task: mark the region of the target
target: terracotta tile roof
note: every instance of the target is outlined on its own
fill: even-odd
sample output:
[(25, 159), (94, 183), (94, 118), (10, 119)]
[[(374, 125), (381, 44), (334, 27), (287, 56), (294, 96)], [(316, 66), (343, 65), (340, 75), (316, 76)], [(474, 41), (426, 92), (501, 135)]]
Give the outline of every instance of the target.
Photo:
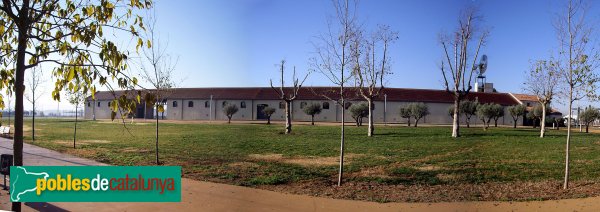
[[(216, 99), (221, 99), (240, 100), (244, 99), (263, 100), (278, 100), (277, 94), (271, 87), (246, 87), (242, 88), (177, 88), (169, 95), (168, 99), (210, 99), (211, 95)], [(387, 97), (387, 101), (416, 102), (447, 103), (453, 103), (453, 95), (443, 90), (421, 89), (397, 88), (386, 88), (383, 92)], [(481, 103), (497, 103), (503, 105), (514, 105), (519, 103), (509, 93), (481, 93), (471, 92), (466, 99), (473, 100), (477, 99)], [(322, 94), (327, 94), (327, 96), (336, 97), (338, 93), (338, 88), (332, 87), (302, 87), (298, 93), (297, 100), (327, 100)], [(121, 95), (124, 91), (118, 91), (112, 92), (106, 91), (102, 91), (95, 94), (96, 100), (110, 100), (117, 96)], [(348, 88), (345, 92), (348, 99), (353, 100), (358, 100), (362, 99), (357, 94), (357, 88)], [(384, 99), (383, 94), (376, 99), (381, 101)], [(129, 93), (133, 94), (137, 91), (128, 91)], [(291, 88), (285, 88), (286, 91), (291, 91)]]
[(513, 94), (515, 93), (511, 94), (516, 98), (521, 101), (532, 101), (537, 102), (538, 100), (536, 96), (535, 95), (523, 94)]
[[(561, 112), (554, 108), (550, 108), (550, 111), (548, 115), (562, 115), (562, 112)], [(532, 106), (527, 106), (526, 109), (527, 112), (529, 112), (533, 111), (534, 107)]]

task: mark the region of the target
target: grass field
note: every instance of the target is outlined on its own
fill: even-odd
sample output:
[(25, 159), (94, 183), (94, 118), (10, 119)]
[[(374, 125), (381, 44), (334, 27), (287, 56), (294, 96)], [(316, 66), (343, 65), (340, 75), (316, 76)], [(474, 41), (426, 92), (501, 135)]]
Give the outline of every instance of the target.
[[(450, 139), (450, 127), (376, 127), (376, 137), (366, 137), (366, 127), (347, 126), (346, 142), (347, 160), (345, 186), (339, 188), (334, 185), (337, 178), (337, 157), (339, 153), (339, 127), (296, 125), (292, 135), (282, 135), (283, 126), (279, 125), (247, 124), (187, 124), (161, 123), (160, 157), (166, 165), (179, 165), (183, 167), (184, 177), (215, 182), (257, 187), (271, 190), (331, 197), (377, 201), (434, 201), (551, 199), (597, 195), (600, 190), (600, 137), (596, 134), (575, 133), (572, 145), (572, 179), (576, 188), (564, 192), (559, 189), (564, 169), (565, 131), (550, 130), (546, 138), (540, 139), (538, 129), (522, 128), (492, 128), (485, 132), (480, 128), (462, 128), (462, 138)], [(26, 122), (26, 139), (29, 143), (115, 165), (152, 165), (154, 158), (154, 126), (153, 122), (128, 124), (106, 121), (85, 121), (79, 123), (77, 150), (72, 148), (73, 121), (61, 119), (37, 119), (36, 124), (36, 142), (31, 141), (30, 121)]]

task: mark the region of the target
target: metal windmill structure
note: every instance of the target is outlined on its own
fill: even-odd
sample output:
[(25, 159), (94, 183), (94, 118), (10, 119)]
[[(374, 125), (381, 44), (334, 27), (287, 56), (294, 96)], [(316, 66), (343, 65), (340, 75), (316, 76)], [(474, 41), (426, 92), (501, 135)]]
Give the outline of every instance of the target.
[(487, 69), (488, 63), (488, 59), (487, 55), (483, 55), (480, 60), (480, 63), (473, 68), (478, 70), (477, 80), (476, 81), (477, 87), (477, 91), (479, 92), (483, 92), (485, 87), (486, 81), (486, 76), (484, 75)]

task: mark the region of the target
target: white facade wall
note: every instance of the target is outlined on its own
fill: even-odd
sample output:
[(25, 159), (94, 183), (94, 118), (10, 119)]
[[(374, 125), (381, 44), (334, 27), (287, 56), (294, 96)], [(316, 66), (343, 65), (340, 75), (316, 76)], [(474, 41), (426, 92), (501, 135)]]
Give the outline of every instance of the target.
[[(278, 121), (285, 120), (285, 113), (283, 108), (280, 108), (280, 100), (220, 100), (200, 99), (171, 99), (167, 101), (165, 118), (172, 120), (228, 120), (223, 111), (224, 102), (237, 105), (239, 110), (233, 117), (232, 120), (257, 120), (258, 114), (258, 105), (265, 105), (276, 109), (275, 113), (271, 116), (271, 120)], [(342, 107), (333, 101), (327, 100), (295, 100), (292, 104), (292, 117), (293, 121), (310, 121), (311, 117), (305, 114), (301, 105), (319, 104), (322, 108), (324, 103), (329, 103), (329, 109), (323, 109), (321, 113), (315, 116), (315, 121), (322, 122), (341, 122)], [(382, 101), (374, 101), (374, 121), (377, 123), (393, 123), (406, 124), (406, 118), (400, 118), (399, 109), (412, 102), (398, 102), (388, 101), (386, 106)], [(430, 114), (419, 121), (419, 124), (452, 124), (452, 118), (448, 114), (448, 108), (453, 105), (450, 103), (425, 103), (429, 108)], [(109, 101), (106, 100), (90, 101), (89, 107), (86, 101), (85, 108), (85, 119), (93, 119), (94, 112), (97, 119), (110, 119), (110, 109), (108, 105)], [(505, 116), (498, 120), (498, 125), (513, 125), (513, 120), (505, 105)], [(482, 123), (475, 115), (471, 117), (471, 124), (478, 125)], [(350, 112), (346, 109), (345, 118), (345, 122), (353, 122)], [(461, 125), (466, 125), (466, 117), (461, 114)], [(353, 104), (357, 104), (365, 101), (349, 101)], [(518, 125), (522, 125), (522, 118), (519, 118)], [(173, 102), (177, 102), (177, 107), (173, 107)], [(242, 101), (246, 106), (242, 109)], [(367, 122), (366, 118), (363, 122)], [(410, 123), (414, 123), (413, 119)]]

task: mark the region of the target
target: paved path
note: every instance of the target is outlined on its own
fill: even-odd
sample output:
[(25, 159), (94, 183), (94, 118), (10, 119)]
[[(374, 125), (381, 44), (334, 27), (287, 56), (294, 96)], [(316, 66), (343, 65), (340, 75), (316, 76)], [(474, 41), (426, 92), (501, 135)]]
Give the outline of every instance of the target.
[[(568, 200), (532, 202), (466, 202), (444, 203), (382, 203), (343, 200), (286, 194), (244, 187), (205, 182), (197, 181), (183, 178), (182, 183), (182, 201), (178, 203), (27, 203), (22, 211), (167, 211), (171, 212), (178, 211), (345, 211), (479, 211), (600, 211), (600, 197)], [(24, 144), (24, 159), (25, 165), (106, 165), (97, 162), (68, 155), (31, 145)], [(7, 153), (12, 154), (12, 140), (0, 138), (0, 153)], [(0, 191), (0, 209), (8, 210), (10, 206), (7, 191)]]

